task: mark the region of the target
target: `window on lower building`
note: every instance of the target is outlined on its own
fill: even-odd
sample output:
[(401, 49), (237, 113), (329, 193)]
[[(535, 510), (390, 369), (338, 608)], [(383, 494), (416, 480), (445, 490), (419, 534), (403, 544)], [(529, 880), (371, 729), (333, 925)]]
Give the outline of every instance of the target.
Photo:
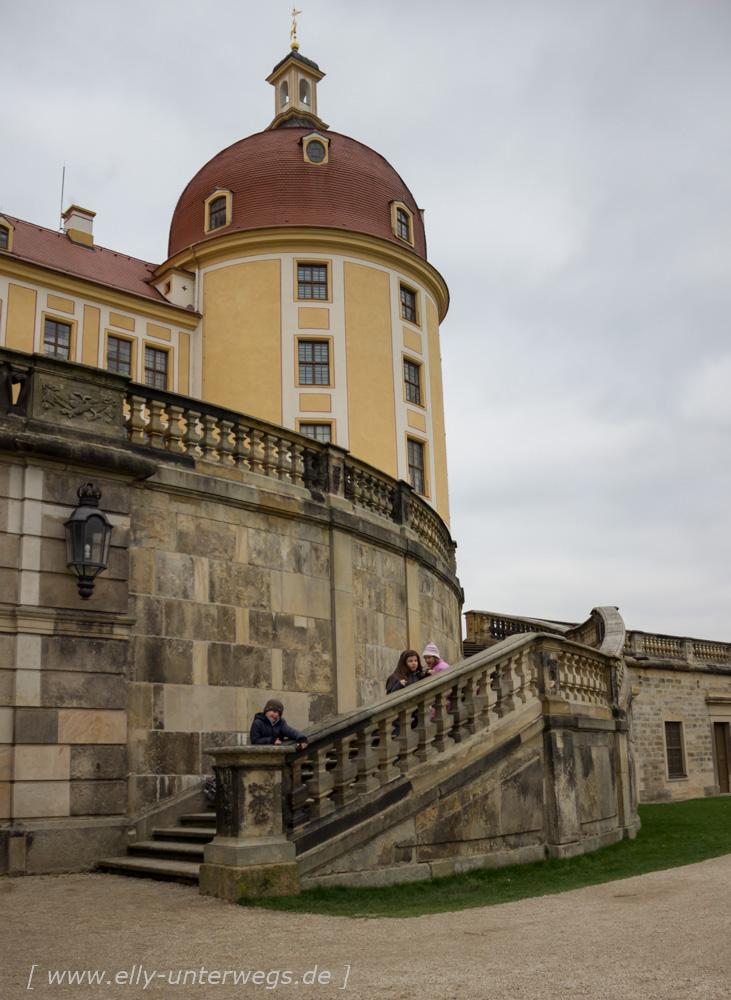
[(298, 264), (297, 272), (298, 287), (297, 298), (303, 300), (328, 300), (327, 264)]
[(421, 365), (404, 358), (404, 377), (406, 398), (409, 402), (421, 405)]
[(329, 423), (300, 423), (299, 430), (301, 434), (323, 443), (330, 443), (332, 440), (332, 425)]
[(665, 737), (668, 772), (669, 777), (686, 777), (683, 749), (682, 728), (682, 723), (675, 721), (673, 722), (665, 722)]
[(120, 338), (109, 336), (107, 340), (106, 365), (107, 369), (124, 375), (131, 375), (131, 369), (132, 345), (130, 341)]
[(155, 388), (166, 390), (168, 387), (168, 352), (150, 347), (145, 347), (145, 385)]
[(401, 313), (402, 318), (408, 321), (417, 324), (416, 293), (412, 290), (401, 284), (400, 289)]
[(411, 242), (411, 221), (409, 215), (405, 210), (398, 208), (396, 211), (397, 235), (402, 239), (408, 242)]
[(0, 224), (0, 249), (9, 249), (10, 231), (8, 227)]
[(226, 200), (225, 196), (219, 196), (209, 203), (209, 229), (215, 229), (225, 226), (227, 221), (226, 216)]
[(44, 338), (43, 353), (46, 355), (64, 359), (69, 359), (70, 355), (71, 335), (71, 328), (70, 324), (63, 322), (46, 318), (44, 322)]
[(425, 484), (425, 464), (424, 445), (416, 440), (408, 439), (408, 467), (409, 483), (416, 492), (422, 495), (426, 495)]
[(321, 385), (330, 385), (329, 341), (309, 341), (299, 340), (298, 345), (298, 380), (300, 385)]

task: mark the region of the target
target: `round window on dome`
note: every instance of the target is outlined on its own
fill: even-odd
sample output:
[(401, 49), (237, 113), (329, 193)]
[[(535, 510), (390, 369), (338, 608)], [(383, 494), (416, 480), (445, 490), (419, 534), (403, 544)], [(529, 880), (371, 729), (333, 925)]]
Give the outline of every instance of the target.
[(321, 164), (327, 161), (327, 149), (324, 143), (318, 139), (308, 141), (305, 147), (305, 157), (310, 163)]

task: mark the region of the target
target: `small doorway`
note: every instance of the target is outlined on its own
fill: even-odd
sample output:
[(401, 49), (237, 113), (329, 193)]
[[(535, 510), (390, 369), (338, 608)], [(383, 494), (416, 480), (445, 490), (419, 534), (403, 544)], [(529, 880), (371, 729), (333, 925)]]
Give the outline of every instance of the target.
[(714, 722), (714, 739), (716, 760), (720, 790), (721, 794), (730, 792), (729, 761), (729, 723), (722, 723)]

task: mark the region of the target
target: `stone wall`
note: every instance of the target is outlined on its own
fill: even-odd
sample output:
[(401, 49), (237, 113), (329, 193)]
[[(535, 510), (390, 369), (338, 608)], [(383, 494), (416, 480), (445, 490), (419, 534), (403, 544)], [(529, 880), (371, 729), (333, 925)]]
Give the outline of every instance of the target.
[[(458, 649), (460, 588), (451, 566), (408, 526), (345, 497), (343, 450), (311, 444), (314, 461), (341, 469), (332, 492), (312, 490), (279, 467), (248, 469), (209, 449), (207, 460), (169, 448), (146, 446), (143, 431), (135, 424), (139, 443), (128, 442), (120, 419), (127, 379), (64, 362), (34, 357), (27, 411), (0, 418), (0, 873), (74, 870), (92, 865), (100, 856), (121, 851), (130, 819), (194, 785), (211, 767), (205, 748), (245, 742), (253, 716), (273, 694), (285, 701), (287, 721), (302, 729), (379, 696), (402, 648), (432, 639), (433, 621), (421, 621), (419, 588), (426, 587), (454, 611), (451, 626), (440, 616), (448, 650)], [(77, 504), (76, 489), (90, 479), (103, 491), (100, 506), (114, 526), (109, 568), (99, 576), (91, 600), (82, 602), (66, 560), (63, 524)], [(83, 410), (74, 418), (55, 413), (57, 404), (74, 413), (74, 399), (113, 400), (110, 423)], [(372, 505), (374, 474), (364, 472), (364, 504)], [(404, 486), (379, 480), (381, 495), (402, 491)]]
[[(697, 663), (692, 670), (688, 665), (628, 660), (633, 684), (633, 713), (635, 733), (638, 787), (641, 801), (666, 801), (718, 794), (720, 790), (717, 760), (714, 753), (713, 724), (717, 722), (728, 725), (731, 721), (731, 669)], [(681, 777), (669, 777), (665, 739), (665, 722), (680, 722), (685, 775)]]

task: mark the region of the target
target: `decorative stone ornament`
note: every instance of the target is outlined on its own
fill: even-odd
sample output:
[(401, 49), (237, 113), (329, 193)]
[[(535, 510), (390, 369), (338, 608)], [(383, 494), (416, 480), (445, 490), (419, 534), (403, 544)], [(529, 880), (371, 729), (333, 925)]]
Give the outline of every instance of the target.
[(77, 489), (79, 504), (65, 524), (67, 551), (67, 568), (73, 568), (78, 576), (77, 586), (82, 599), (88, 600), (93, 592), (95, 577), (107, 567), (112, 527), (105, 514), (97, 509), (102, 492), (90, 482)]

